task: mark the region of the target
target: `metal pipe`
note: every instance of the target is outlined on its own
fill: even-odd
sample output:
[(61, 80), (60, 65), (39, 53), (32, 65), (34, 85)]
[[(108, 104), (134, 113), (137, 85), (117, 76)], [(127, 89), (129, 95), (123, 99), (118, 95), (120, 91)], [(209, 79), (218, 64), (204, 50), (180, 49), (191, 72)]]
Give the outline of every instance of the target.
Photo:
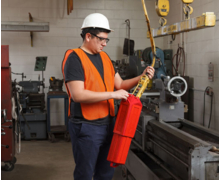
[(126, 26), (128, 29), (128, 62), (126, 63), (129, 63), (130, 51), (130, 20), (128, 19), (125, 20), (127, 26)]
[(6, 109), (2, 109), (1, 111), (1, 115), (3, 118), (3, 122), (1, 124), (5, 123), (7, 120), (7, 110)]
[(191, 90), (196, 91), (205, 92), (205, 90), (198, 89), (192, 88), (188, 88)]

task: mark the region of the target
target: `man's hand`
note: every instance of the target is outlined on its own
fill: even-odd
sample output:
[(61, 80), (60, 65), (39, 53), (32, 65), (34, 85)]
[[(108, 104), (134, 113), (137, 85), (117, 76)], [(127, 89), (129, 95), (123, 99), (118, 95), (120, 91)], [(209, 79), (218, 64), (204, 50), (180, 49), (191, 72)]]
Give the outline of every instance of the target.
[(142, 76), (146, 74), (147, 72), (147, 76), (150, 78), (148, 79), (152, 79), (154, 76), (155, 69), (151, 66), (149, 66), (143, 71)]
[(122, 99), (127, 100), (127, 99), (129, 95), (130, 94), (126, 91), (122, 89), (112, 92), (112, 98), (115, 99), (119, 100)]
[(72, 98), (74, 102), (85, 103), (93, 103), (102, 101), (110, 99), (118, 99), (118, 100), (122, 99), (126, 100), (129, 96), (129, 93), (126, 91), (122, 89), (116, 91), (110, 92), (97, 92), (84, 89), (84, 81), (69, 81), (67, 84), (69, 91), (70, 89), (71, 98)]

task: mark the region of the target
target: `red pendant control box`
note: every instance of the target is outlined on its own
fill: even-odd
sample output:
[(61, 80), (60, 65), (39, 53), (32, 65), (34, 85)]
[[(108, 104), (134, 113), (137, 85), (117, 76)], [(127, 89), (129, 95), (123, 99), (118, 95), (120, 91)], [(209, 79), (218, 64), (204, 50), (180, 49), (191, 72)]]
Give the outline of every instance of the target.
[(109, 152), (107, 159), (107, 160), (111, 162), (111, 167), (116, 167), (121, 164), (125, 164), (128, 152), (130, 147), (131, 141), (135, 134), (136, 128), (138, 123), (142, 108), (142, 104), (139, 98), (134, 96), (135, 95), (129, 95), (129, 96), (126, 101), (122, 100), (120, 104), (119, 110), (116, 121), (114, 129), (114, 133)]

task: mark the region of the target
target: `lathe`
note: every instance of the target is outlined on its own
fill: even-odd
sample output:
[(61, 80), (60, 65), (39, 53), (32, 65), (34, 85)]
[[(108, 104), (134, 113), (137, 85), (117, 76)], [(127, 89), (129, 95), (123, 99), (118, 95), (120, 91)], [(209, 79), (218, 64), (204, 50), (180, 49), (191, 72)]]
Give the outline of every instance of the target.
[[(124, 179), (135, 180), (147, 180), (171, 179), (180, 180), (215, 180), (219, 179), (219, 137), (218, 132), (214, 132), (207, 128), (194, 123), (184, 118), (184, 113), (188, 111), (188, 108), (180, 98), (187, 92), (187, 83), (183, 77), (178, 76), (170, 77), (163, 74), (157, 77), (154, 81), (153, 91), (146, 91), (142, 94), (141, 101), (143, 106), (137, 127), (135, 135), (132, 141), (125, 165), (122, 165), (122, 174)], [(144, 1), (142, 0), (142, 2), (148, 27), (148, 33), (151, 43), (151, 47), (153, 54), (151, 58), (155, 60), (157, 54), (156, 51), (153, 37), (159, 37), (161, 32), (165, 31), (158, 31), (163, 28), (167, 22), (164, 18), (161, 19), (160, 28), (157, 29), (157, 34), (153, 35), (155, 30), (151, 31), (149, 20)], [(169, 13), (169, 1), (165, 0), (157, 0), (156, 3), (157, 12), (159, 16), (164, 17)], [(210, 25), (201, 23), (199, 24), (195, 23), (188, 27), (188, 31), (198, 29), (200, 29), (200, 24), (202, 28), (215, 26), (215, 22)], [(192, 1), (182, 0), (188, 6), (188, 11), (184, 11), (188, 22), (190, 18), (189, 15), (194, 11), (189, 5)], [(211, 20), (206, 22), (213, 22), (216, 16), (211, 13), (207, 13), (203, 16), (196, 19), (202, 19), (211, 17)], [(185, 32), (184, 26), (181, 30), (177, 29), (175, 33)], [(175, 34), (172, 28), (168, 29), (168, 34)], [(179, 22), (183, 24), (186, 22)]]
[[(187, 84), (184, 78), (178, 76), (171, 78), (164, 76), (161, 77), (163, 78), (154, 80), (155, 84), (155, 90), (158, 92), (147, 92), (143, 93), (141, 100), (143, 107), (134, 138), (133, 138), (131, 147), (129, 151), (126, 163), (122, 168), (124, 177), (137, 180), (148, 179), (166, 179), (199, 180), (215, 180), (219, 179), (219, 175), (218, 171), (219, 165), (219, 153), (218, 149), (219, 137), (218, 133), (196, 124), (188, 120), (184, 119), (184, 112), (186, 112), (188, 108), (181, 100), (181, 96), (183, 96), (187, 88)], [(148, 95), (153, 94), (154, 99)]]

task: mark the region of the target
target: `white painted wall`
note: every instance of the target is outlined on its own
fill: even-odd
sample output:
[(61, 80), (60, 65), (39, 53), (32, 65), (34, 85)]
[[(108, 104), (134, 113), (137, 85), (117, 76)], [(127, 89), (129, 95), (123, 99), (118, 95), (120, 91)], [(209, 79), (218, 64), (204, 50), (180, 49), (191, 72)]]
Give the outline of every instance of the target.
[[(150, 41), (146, 38), (147, 28), (142, 4), (140, 0), (74, 0), (74, 9), (70, 15), (67, 15), (67, 4), (66, 0), (1, 0), (1, 21), (29, 21), (28, 13), (31, 12), (34, 22), (50, 22), (50, 32), (34, 32), (33, 47), (31, 47), (30, 41), (31, 41), (29, 32), (1, 32), (1, 45), (9, 45), (9, 55), (12, 71), (18, 73), (23, 73), (27, 76), (26, 80), (37, 80), (40, 73), (34, 71), (35, 60), (37, 56), (48, 56), (46, 70), (44, 73), (46, 87), (44, 92), (48, 92), (49, 82), (49, 78), (53, 76), (62, 80), (61, 65), (66, 49), (75, 48), (80, 46), (82, 42), (80, 35), (81, 31), (80, 29), (84, 18), (91, 13), (97, 12), (103, 14), (109, 18), (110, 26), (115, 31), (109, 34), (110, 41), (104, 50), (109, 54), (112, 60), (122, 59), (125, 56), (122, 54), (124, 39), (127, 36), (125, 20), (130, 18), (131, 29), (129, 37), (135, 41), (135, 50), (140, 49), (144, 49), (150, 46)], [(64, 110), (62, 101), (58, 100), (53, 100), (51, 110), (51, 125), (59, 125), (63, 124), (63, 114)], [(154, 8), (155, 1), (149, 0), (146, 4), (152, 27), (158, 27), (158, 21), (159, 19)], [(155, 42), (158, 47), (163, 48), (163, 38), (158, 38)], [(22, 80), (20, 76), (12, 75), (12, 79)]]
[[(193, 107), (193, 117), (190, 118), (197, 123), (202, 124), (203, 120), (204, 91), (207, 86), (211, 86), (214, 90), (214, 100), (213, 104), (211, 124), (210, 128), (219, 131), (219, 21), (217, 21), (215, 27), (194, 31), (189, 32), (176, 36), (176, 40), (170, 44), (171, 38), (166, 36), (164, 39), (164, 47), (168, 47), (172, 48), (175, 54), (179, 44), (181, 47), (184, 40), (184, 46), (186, 54), (186, 76), (190, 76), (194, 82), (190, 83), (190, 87), (195, 89), (190, 91), (194, 96), (192, 100), (194, 105)], [(219, 18), (219, 0), (194, 0), (194, 2), (190, 5), (195, 9), (191, 17), (196, 17), (201, 15), (206, 12), (214, 12), (218, 20)], [(184, 19), (182, 11), (182, 1), (170, 0), (170, 12), (167, 17), (169, 25), (180, 21)], [(209, 122), (211, 99), (209, 96), (205, 96), (205, 126), (207, 127)], [(208, 65), (211, 61), (214, 66), (214, 82), (208, 82)]]

